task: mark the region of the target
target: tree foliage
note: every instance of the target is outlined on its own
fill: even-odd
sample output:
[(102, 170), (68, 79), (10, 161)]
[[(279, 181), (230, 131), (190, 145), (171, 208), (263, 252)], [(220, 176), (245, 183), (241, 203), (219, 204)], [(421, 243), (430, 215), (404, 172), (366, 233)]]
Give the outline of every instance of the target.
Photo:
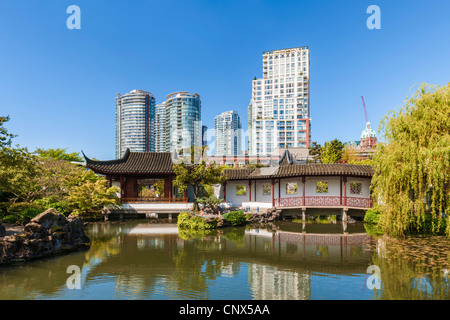
[(0, 188), (3, 192), (10, 193), (15, 200), (30, 202), (37, 198), (42, 191), (42, 187), (37, 182), (36, 178), (41, 175), (38, 159), (25, 148), (13, 148), (5, 146), (0, 149)]
[(225, 166), (218, 165), (214, 162), (208, 165), (203, 159), (199, 164), (187, 164), (183, 162), (174, 165), (174, 170), (176, 177), (174, 185), (178, 187), (180, 192), (184, 192), (190, 184), (193, 188), (194, 196), (196, 200), (194, 204), (196, 210), (198, 210), (198, 206), (197, 199), (201, 198), (208, 195), (205, 189), (208, 186), (224, 182), (226, 181), (226, 177), (222, 175)]
[(335, 163), (339, 162), (342, 158), (343, 155), (344, 145), (340, 140), (336, 139), (333, 140), (328, 142), (325, 142), (324, 146), (321, 149), (320, 158), (322, 163)]
[(315, 160), (313, 161), (320, 160), (321, 157), (322, 147), (319, 143), (315, 142), (312, 142), (310, 147), (309, 150), (309, 156), (310, 156)]
[(78, 152), (74, 152), (70, 153), (67, 152), (67, 148), (57, 148), (43, 149), (39, 148), (37, 149), (36, 149), (35, 153), (38, 157), (43, 159), (60, 160), (70, 161), (77, 162), (83, 162), (83, 159)]
[(450, 144), (450, 84), (442, 87), (423, 84), (405, 103), (403, 107), (397, 112), (393, 111), (387, 114), (380, 123), (380, 131), (384, 132), (384, 143), (379, 144), (373, 159), (373, 165), (375, 172), (372, 181), (373, 198), (380, 206), (380, 223), (386, 233), (395, 236), (402, 236), (407, 233), (422, 233), (426, 230), (431, 233), (437, 233), (442, 229), (443, 223), (447, 225), (446, 233), (450, 237), (449, 208)]
[(10, 120), (9, 116), (0, 116), (0, 148), (3, 147), (7, 147), (11, 145), (12, 138), (16, 137), (16, 135), (7, 132), (9, 131), (4, 127), (4, 123), (9, 121)]
[(115, 186), (109, 187), (106, 179), (97, 175), (92, 171), (84, 171), (82, 175), (75, 180), (73, 180), (69, 190), (67, 199), (75, 214), (79, 214), (83, 217), (98, 217), (105, 206), (115, 206), (119, 204), (119, 199), (116, 195), (120, 190)]

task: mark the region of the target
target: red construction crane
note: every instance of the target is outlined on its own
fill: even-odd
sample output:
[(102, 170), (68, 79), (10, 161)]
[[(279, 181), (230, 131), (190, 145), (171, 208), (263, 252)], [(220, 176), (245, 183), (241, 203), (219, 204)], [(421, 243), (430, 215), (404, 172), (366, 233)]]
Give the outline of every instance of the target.
[(366, 125), (368, 121), (369, 123), (368, 118), (366, 108), (365, 102), (364, 101), (363, 96), (361, 96), (364, 109), (365, 117), (366, 121)]
[[(369, 123), (366, 107), (363, 96), (361, 96), (364, 109), (365, 116), (366, 122), (366, 127), (368, 131), (370, 129), (369, 124)], [(368, 144), (369, 148), (372, 148), (372, 139), (370, 136), (369, 139)]]

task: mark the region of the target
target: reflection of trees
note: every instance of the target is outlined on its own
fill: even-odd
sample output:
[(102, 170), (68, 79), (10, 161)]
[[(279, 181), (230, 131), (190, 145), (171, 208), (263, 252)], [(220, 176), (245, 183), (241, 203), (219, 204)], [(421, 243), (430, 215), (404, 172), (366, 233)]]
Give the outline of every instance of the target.
[(5, 266), (0, 269), (0, 300), (11, 300), (20, 299), (20, 300), (52, 297), (56, 295), (66, 286), (66, 282), (69, 275), (66, 273), (68, 265), (76, 265), (81, 268), (86, 264), (83, 251), (65, 255), (17, 264), (9, 266)]
[(328, 250), (328, 246), (321, 245), (317, 247), (317, 251), (320, 256), (323, 257), (328, 257), (329, 253)]
[(106, 238), (92, 239), (89, 251), (87, 251), (85, 255), (87, 260), (98, 259), (104, 259), (109, 256), (114, 256), (119, 254), (121, 249), (120, 238), (114, 237), (110, 237)]
[(350, 247), (350, 255), (353, 257), (358, 257), (363, 255), (363, 246), (361, 245), (354, 245)]
[(436, 237), (413, 237), (402, 240), (384, 238), (379, 246), (380, 252), (378, 253), (374, 250), (372, 257), (372, 264), (379, 266), (382, 288), (375, 296), (378, 299), (385, 299), (389, 300), (398, 299), (406, 300), (423, 299), (431, 299), (446, 300), (450, 299), (450, 278), (445, 273), (450, 263), (450, 241), (444, 238), (436, 239)]
[(244, 246), (245, 240), (244, 242), (245, 233), (245, 229), (241, 227), (235, 228), (237, 227), (231, 227), (233, 228), (229, 228), (223, 229), (223, 236), (227, 239), (235, 243), (236, 243), (237, 246), (242, 247)]

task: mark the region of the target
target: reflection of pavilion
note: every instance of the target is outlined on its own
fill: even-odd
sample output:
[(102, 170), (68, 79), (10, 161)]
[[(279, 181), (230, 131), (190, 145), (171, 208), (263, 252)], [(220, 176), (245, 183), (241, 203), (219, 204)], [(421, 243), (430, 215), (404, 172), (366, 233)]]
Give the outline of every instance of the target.
[[(253, 229), (245, 232), (249, 249), (248, 267), (249, 283), (255, 300), (301, 300), (310, 299), (311, 293), (311, 274), (315, 272), (321, 273), (338, 274), (364, 273), (370, 254), (364, 252), (363, 248), (367, 243), (369, 236), (363, 233), (340, 233), (328, 234), (282, 231), (272, 232), (262, 229)], [(251, 259), (258, 254), (259, 259)], [(278, 263), (282, 257), (284, 263)]]
[[(254, 299), (269, 299), (298, 300), (311, 298), (311, 274), (323, 273), (340, 275), (365, 272), (371, 255), (361, 249), (367, 236), (355, 234), (309, 234), (280, 230), (273, 232), (262, 229), (247, 230), (242, 239), (230, 240), (226, 235), (204, 239), (184, 240), (174, 233), (176, 224), (145, 224), (138, 223), (131, 225), (115, 225), (122, 228), (119, 236), (113, 228), (107, 232), (120, 237), (120, 249), (113, 254), (103, 257), (101, 263), (90, 267), (86, 279), (86, 284), (94, 283), (106, 276), (115, 280), (114, 298), (133, 298), (137, 297), (156, 298), (160, 295), (164, 296), (201, 299), (211, 299), (211, 282), (218, 277), (241, 278), (237, 275), (244, 272), (243, 264), (247, 265), (248, 288), (241, 287), (240, 292)], [(92, 238), (94, 242), (96, 237), (102, 239), (102, 233), (97, 230), (96, 236)], [(336, 229), (343, 228), (335, 224)]]

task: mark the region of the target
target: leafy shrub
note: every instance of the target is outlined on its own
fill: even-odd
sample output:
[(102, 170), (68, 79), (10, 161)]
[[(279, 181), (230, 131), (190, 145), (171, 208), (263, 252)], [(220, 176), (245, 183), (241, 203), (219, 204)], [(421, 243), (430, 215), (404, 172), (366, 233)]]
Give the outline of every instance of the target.
[(27, 223), (33, 218), (44, 211), (45, 211), (45, 207), (39, 204), (33, 203), (29, 203), (23, 202), (25, 203), (15, 203), (10, 205), (8, 209), (8, 213), (7, 218), (8, 216), (11, 221), (13, 219), (9, 216), (15, 216), (16, 218), (15, 224), (16, 223)]
[(215, 207), (220, 205), (224, 200), (222, 199), (217, 198), (215, 195), (212, 195), (208, 197), (198, 198), (197, 201), (199, 204), (203, 204), (206, 207)]
[(378, 224), (380, 216), (380, 212), (376, 209), (372, 208), (367, 210), (364, 217), (364, 222), (371, 224)]
[(11, 204), (10, 202), (0, 202), (0, 220), (3, 217), (8, 215), (8, 210)]
[(68, 202), (63, 200), (59, 201), (54, 199), (51, 198), (53, 197), (45, 197), (41, 199), (39, 199), (34, 201), (35, 204), (38, 204), (45, 208), (45, 210), (52, 208), (56, 209), (57, 211), (66, 216), (68, 216), (72, 211)]
[(234, 226), (236, 226), (244, 224), (246, 221), (246, 217), (243, 211), (233, 211), (223, 215), (222, 217)]
[(14, 224), (18, 222), (19, 217), (18, 217), (14, 215), (8, 215), (4, 217), (3, 216), (2, 221), (5, 223)]
[(217, 226), (218, 221), (215, 219), (208, 221), (206, 221), (206, 219), (188, 212), (181, 212), (178, 216), (177, 220), (177, 224), (180, 229), (206, 230), (211, 229), (215, 229)]

